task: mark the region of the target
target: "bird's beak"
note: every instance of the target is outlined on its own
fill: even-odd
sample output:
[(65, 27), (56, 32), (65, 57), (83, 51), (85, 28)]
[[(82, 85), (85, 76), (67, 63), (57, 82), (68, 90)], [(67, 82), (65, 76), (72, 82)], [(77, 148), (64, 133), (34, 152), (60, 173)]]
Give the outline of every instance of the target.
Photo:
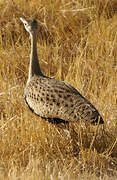
[(26, 21), (24, 18), (20, 17), (20, 19), (24, 24)]

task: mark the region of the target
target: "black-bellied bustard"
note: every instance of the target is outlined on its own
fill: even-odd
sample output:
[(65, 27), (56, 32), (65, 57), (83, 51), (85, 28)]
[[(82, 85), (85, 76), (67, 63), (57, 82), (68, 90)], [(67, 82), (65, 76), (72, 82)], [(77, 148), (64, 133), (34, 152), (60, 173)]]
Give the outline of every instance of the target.
[(52, 78), (46, 77), (41, 71), (41, 70), (38, 59), (37, 50), (37, 37), (39, 24), (38, 23), (35, 19), (24, 18), (20, 18), (24, 25), (25, 29), (29, 32), (31, 40), (31, 48), (30, 61), (28, 78), (25, 90), (24, 92), (25, 100), (30, 109), (36, 114), (43, 118), (53, 122), (54, 120), (56, 123), (63, 122), (76, 122), (80, 120), (87, 121), (93, 123), (98, 123), (103, 124), (104, 122), (102, 118), (96, 108), (72, 86), (64, 82), (56, 80)]

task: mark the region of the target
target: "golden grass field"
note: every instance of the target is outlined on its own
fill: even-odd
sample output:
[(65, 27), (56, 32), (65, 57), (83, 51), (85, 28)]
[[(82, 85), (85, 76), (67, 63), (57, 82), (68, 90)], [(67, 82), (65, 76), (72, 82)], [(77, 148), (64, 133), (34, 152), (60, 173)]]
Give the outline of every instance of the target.
[[(6, 179), (7, 180), (73, 180), (110, 180), (117, 180), (117, 0), (70, 0), (47, 0), (12, 0), (1, 0), (0, 3), (0, 180)], [(44, 74), (66, 82), (70, 84), (91, 101), (99, 111), (105, 121), (105, 125), (95, 126), (81, 122), (70, 124), (68, 129), (62, 125), (55, 125), (43, 120), (31, 112), (25, 104), (23, 94), (28, 74), (28, 70), (30, 49), (30, 42), (29, 35), (24, 29), (23, 25), (18, 18), (25, 16), (35, 18), (40, 22), (40, 28), (38, 40), (38, 53), (41, 67)]]

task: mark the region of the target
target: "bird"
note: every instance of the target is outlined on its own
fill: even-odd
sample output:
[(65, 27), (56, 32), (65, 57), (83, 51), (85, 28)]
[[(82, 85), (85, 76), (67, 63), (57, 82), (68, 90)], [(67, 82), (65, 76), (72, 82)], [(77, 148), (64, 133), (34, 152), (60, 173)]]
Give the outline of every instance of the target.
[(37, 39), (39, 28), (39, 24), (37, 20), (32, 18), (22, 17), (20, 19), (23, 24), (25, 29), (29, 33), (31, 41), (31, 48), (30, 59), (28, 77), (25, 89), (24, 90), (24, 98), (26, 103), (32, 112), (39, 116), (43, 119), (53, 123), (59, 124), (60, 123), (66, 123), (82, 121), (87, 122), (94, 125), (99, 124), (104, 124), (104, 120), (103, 119), (96, 108), (82, 95), (78, 92), (79, 91), (69, 84), (63, 81), (55, 80), (57, 79), (53, 78), (47, 76), (42, 73), (38, 58), (37, 47)]

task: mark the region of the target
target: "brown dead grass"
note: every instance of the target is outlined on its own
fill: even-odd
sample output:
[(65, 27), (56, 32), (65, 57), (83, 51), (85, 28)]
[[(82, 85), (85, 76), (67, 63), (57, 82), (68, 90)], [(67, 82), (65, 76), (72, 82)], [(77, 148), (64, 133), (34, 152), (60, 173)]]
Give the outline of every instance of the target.
[[(117, 49), (117, 31), (116, 0), (110, 1), (106, 0), (102, 1), (96, 0), (58, 1), (40, 1), (34, 0), (30, 1), (19, 0), (13, 1), (0, 1), (0, 79), (0, 145), (0, 179), (25, 179), (29, 180), (34, 179), (62, 179), (67, 180), (72, 179), (78, 179), (82, 180), (87, 179), (117, 179)], [(36, 18), (40, 21), (40, 26), (38, 50), (41, 67), (43, 72), (47, 75), (57, 79), (66, 81), (75, 87), (95, 105), (103, 117), (105, 122), (104, 126), (92, 126), (79, 122), (68, 127), (61, 126), (61, 127), (51, 124), (32, 114), (26, 106), (23, 97), (23, 93), (26, 82), (28, 70), (30, 47), (30, 42), (29, 37), (19, 19), (22, 15)]]

